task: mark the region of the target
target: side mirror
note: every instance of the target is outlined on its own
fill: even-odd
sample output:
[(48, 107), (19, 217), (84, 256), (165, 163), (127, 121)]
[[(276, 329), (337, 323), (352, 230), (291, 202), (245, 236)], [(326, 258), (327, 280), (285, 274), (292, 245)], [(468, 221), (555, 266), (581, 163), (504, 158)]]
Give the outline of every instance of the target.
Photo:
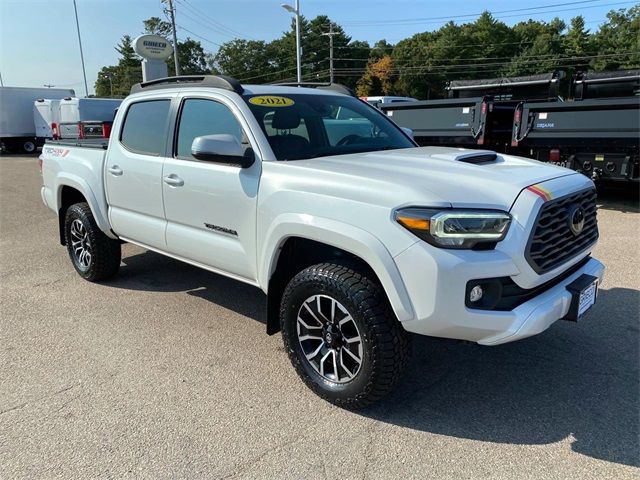
[(409, 128), (405, 127), (401, 127), (404, 133), (412, 139), (414, 139), (413, 130)]
[(237, 138), (229, 134), (214, 134), (197, 137), (192, 142), (191, 152), (194, 158), (201, 160), (232, 165), (236, 165), (242, 168), (249, 168), (255, 161), (255, 156), (253, 150), (249, 147), (244, 146), (239, 142)]

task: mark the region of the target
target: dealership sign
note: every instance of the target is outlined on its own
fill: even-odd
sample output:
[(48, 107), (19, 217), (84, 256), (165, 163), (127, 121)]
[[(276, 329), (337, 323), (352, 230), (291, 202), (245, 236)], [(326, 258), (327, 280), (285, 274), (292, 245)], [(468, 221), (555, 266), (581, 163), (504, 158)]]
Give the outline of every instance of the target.
[(151, 35), (141, 35), (134, 40), (134, 49), (137, 54), (146, 59), (153, 60), (165, 59), (171, 56), (173, 52), (173, 48), (170, 42), (166, 39), (158, 35)]

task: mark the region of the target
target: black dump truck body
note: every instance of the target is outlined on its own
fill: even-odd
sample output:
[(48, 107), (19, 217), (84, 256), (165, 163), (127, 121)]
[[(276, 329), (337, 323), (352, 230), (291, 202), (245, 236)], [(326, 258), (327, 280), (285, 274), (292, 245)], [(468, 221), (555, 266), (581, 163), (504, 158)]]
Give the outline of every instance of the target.
[(472, 148), (476, 145), (502, 152), (508, 151), (510, 147), (514, 112), (518, 104), (524, 100), (541, 101), (557, 101), (560, 81), (564, 76), (563, 72), (553, 72), (548, 74), (522, 77), (456, 81), (451, 82), (447, 88), (449, 92), (449, 98), (444, 100), (432, 100), (409, 103), (401, 103), (382, 105), (381, 109), (399, 125), (413, 130), (415, 140), (421, 145), (431, 145), (454, 146)]
[(640, 97), (619, 98), (550, 103), (523, 103), (516, 112), (512, 135), (512, 146), (531, 151), (531, 156), (539, 160), (549, 161), (580, 171), (596, 180), (638, 180), (638, 165), (640, 121)]
[(484, 144), (484, 138), (488, 106), (484, 98), (474, 98), (452, 99), (384, 104), (380, 105), (381, 110), (389, 116), (399, 125), (413, 130), (414, 137), (418, 144), (425, 146), (430, 145), (472, 147)]
[(568, 102), (538, 103), (525, 102), (519, 105), (515, 113), (512, 134), (512, 146), (538, 160), (549, 161), (580, 171), (595, 180), (612, 181), (638, 181), (639, 173), (638, 160), (640, 149), (640, 71), (623, 71), (619, 72), (601, 72), (575, 75), (572, 84), (573, 100)]
[(473, 148), (489, 148), (501, 153), (511, 153), (554, 163), (580, 171), (596, 180), (639, 181), (638, 146), (640, 135), (640, 70), (578, 73), (569, 81), (562, 70), (547, 74), (519, 77), (449, 82), (449, 99), (383, 105), (382, 110), (401, 126), (411, 128), (419, 145), (437, 145)]

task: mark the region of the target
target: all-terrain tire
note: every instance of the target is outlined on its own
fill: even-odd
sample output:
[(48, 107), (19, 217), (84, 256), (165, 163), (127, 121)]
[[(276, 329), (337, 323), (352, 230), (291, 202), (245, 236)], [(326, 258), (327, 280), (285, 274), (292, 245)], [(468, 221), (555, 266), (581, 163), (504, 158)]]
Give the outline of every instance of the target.
[[(65, 215), (64, 230), (67, 249), (73, 265), (80, 276), (89, 281), (94, 282), (107, 279), (113, 276), (118, 272), (121, 260), (121, 246), (119, 241), (110, 238), (103, 233), (97, 225), (88, 203), (77, 203), (68, 208)], [(89, 252), (89, 258), (85, 256), (80, 257), (77, 253), (79, 247), (84, 247)]]
[[(377, 401), (393, 389), (402, 377), (410, 356), (410, 337), (393, 313), (383, 289), (373, 274), (356, 264), (335, 262), (318, 264), (305, 269), (293, 277), (285, 289), (281, 302), (280, 319), (284, 346), (296, 371), (308, 387), (322, 398), (342, 408), (359, 409)], [(334, 382), (322, 375), (307, 357), (299, 337), (299, 314), (306, 300), (315, 297), (338, 301), (353, 319), (362, 342), (362, 359), (355, 377), (346, 381)]]

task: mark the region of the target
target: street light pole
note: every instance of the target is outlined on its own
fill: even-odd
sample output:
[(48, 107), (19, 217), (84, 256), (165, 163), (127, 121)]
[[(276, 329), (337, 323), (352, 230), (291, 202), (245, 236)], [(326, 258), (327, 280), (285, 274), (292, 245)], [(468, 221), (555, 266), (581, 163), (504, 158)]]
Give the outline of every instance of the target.
[(295, 4), (295, 8), (290, 5), (286, 4), (281, 5), (285, 10), (295, 15), (296, 29), (296, 52), (297, 74), (297, 83), (302, 83), (301, 66), (301, 55), (302, 51), (301, 44), (300, 21), (300, 11), (299, 0), (296, 0)]
[(88, 88), (86, 74), (84, 59), (80, 32), (78, 16), (77, 11), (76, 0), (73, 0), (77, 30), (81, 60), (84, 80), (85, 92), (85, 97), (88, 97)]

